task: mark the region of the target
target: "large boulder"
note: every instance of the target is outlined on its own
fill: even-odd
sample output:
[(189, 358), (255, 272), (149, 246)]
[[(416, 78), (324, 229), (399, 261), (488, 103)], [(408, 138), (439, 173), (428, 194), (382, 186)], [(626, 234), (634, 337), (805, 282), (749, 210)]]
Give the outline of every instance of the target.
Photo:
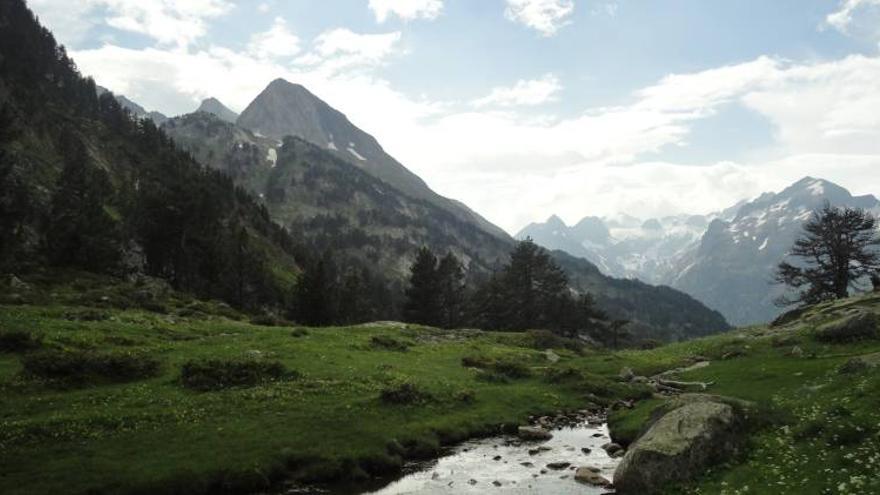
[(823, 326), (818, 329), (815, 335), (816, 339), (823, 342), (834, 343), (844, 343), (875, 339), (878, 339), (878, 327), (876, 315), (868, 312), (861, 311), (832, 323)]
[(720, 462), (737, 451), (744, 439), (745, 411), (736, 400), (701, 394), (693, 394), (675, 399), (666, 407), (658, 409), (662, 414), (644, 434), (630, 447), (614, 474), (614, 486), (621, 494), (648, 494), (657, 492), (667, 483), (690, 479), (710, 465)]
[(524, 440), (533, 441), (542, 441), (551, 439), (552, 435), (549, 431), (541, 427), (529, 426), (519, 426), (517, 432), (519, 437)]

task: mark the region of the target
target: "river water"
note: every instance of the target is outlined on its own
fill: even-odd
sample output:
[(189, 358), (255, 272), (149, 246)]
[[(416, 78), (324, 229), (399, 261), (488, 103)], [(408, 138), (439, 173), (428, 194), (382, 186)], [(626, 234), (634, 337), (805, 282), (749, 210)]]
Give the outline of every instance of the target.
[[(612, 491), (587, 485), (574, 481), (574, 469), (583, 466), (592, 466), (600, 469), (603, 476), (611, 481), (619, 460), (608, 457), (601, 445), (610, 442), (607, 425), (582, 425), (552, 430), (553, 438), (544, 442), (521, 442), (515, 437), (495, 437), (469, 441), (450, 449), (446, 455), (432, 462), (409, 465), (407, 474), (378, 491), (368, 492), (377, 495), (404, 495), (501, 493), (506, 494), (600, 494)], [(570, 462), (570, 467), (557, 470), (551, 469), (546, 465), (556, 462)], [(547, 449), (536, 453), (538, 446)], [(589, 453), (584, 453), (583, 448), (589, 449)]]

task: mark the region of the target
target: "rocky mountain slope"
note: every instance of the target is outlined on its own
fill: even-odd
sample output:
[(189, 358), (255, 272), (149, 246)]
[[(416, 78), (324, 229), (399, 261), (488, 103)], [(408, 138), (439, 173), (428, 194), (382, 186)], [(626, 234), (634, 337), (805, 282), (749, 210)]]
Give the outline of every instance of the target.
[(570, 228), (557, 217), (551, 217), (547, 222), (531, 224), (517, 234), (518, 238), (530, 237), (545, 247), (559, 249), (594, 262), (604, 273), (666, 285), (684, 291), (710, 307), (719, 310), (732, 324), (743, 325), (769, 321), (783, 311), (772, 303), (782, 289), (772, 284), (772, 275), (777, 264), (783, 260), (798, 234), (804, 221), (827, 201), (833, 205), (864, 208), (880, 214), (880, 202), (873, 196), (854, 197), (845, 189), (828, 181), (806, 177), (778, 193), (766, 193), (752, 201), (741, 202), (721, 212), (708, 215), (680, 216), (643, 221), (627, 216), (615, 219), (586, 218)]
[[(114, 95), (116, 100), (122, 107), (130, 112), (135, 118), (147, 118), (153, 121), (158, 126), (168, 120), (168, 117), (160, 112), (154, 111), (149, 111), (137, 103), (122, 95)], [(103, 94), (110, 91), (105, 88), (97, 85), (97, 93), (99, 97)]]
[[(271, 216), (290, 229), (293, 234), (319, 251), (327, 249), (383, 273), (401, 285), (419, 247), (426, 245), (441, 253), (451, 251), (464, 261), (472, 278), (480, 279), (504, 262), (514, 243), (508, 236), (498, 236), (430, 201), (408, 195), (331, 150), (297, 137), (278, 140), (223, 121), (213, 115), (201, 112), (172, 119), (162, 128), (198, 160), (233, 176), (236, 181), (263, 199)], [(718, 313), (710, 310), (678, 291), (625, 281), (617, 281), (602, 274), (589, 262), (557, 252), (553, 255), (565, 267), (574, 286), (595, 293), (601, 306), (614, 317), (632, 320), (639, 335), (662, 339), (674, 339), (726, 329), (728, 325)]]
[(783, 260), (799, 234), (803, 223), (808, 219), (814, 210), (821, 208), (826, 201), (833, 205), (863, 208), (880, 214), (880, 202), (873, 196), (854, 197), (845, 189), (828, 181), (807, 177), (778, 193), (766, 193), (754, 200), (741, 206), (734, 218), (728, 221), (717, 219), (710, 224), (697, 248), (678, 262), (676, 272), (669, 275), (667, 282), (722, 312), (733, 324), (748, 324), (769, 321), (783, 311), (773, 304), (782, 289), (773, 284), (772, 278), (776, 265)]
[(472, 224), (493, 235), (506, 239), (508, 234), (459, 202), (443, 197), (432, 191), (424, 181), (386, 153), (376, 139), (351, 123), (345, 115), (332, 107), (302, 86), (278, 78), (269, 84), (242, 113), (237, 121), (238, 126), (250, 130), (257, 136), (280, 140), (285, 136), (295, 136), (324, 149), (338, 158), (345, 160), (413, 198), (426, 201), (451, 213), (464, 222)]
[(238, 119), (239, 115), (231, 110), (218, 100), (212, 97), (202, 101), (196, 112), (204, 112), (212, 114), (227, 122), (234, 123)]

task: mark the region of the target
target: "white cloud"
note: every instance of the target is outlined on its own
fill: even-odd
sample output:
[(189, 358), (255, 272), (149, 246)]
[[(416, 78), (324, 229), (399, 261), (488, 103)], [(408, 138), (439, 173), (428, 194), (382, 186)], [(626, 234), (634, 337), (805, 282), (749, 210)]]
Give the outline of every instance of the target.
[(297, 64), (322, 73), (338, 73), (342, 71), (360, 68), (370, 68), (383, 65), (390, 56), (396, 53), (401, 36), (401, 32), (395, 32), (379, 34), (360, 34), (344, 28), (337, 28), (320, 34), (314, 41), (312, 51), (296, 60)]
[(844, 34), (854, 37), (867, 39), (875, 42), (880, 41), (880, 0), (841, 0), (839, 8), (825, 17), (826, 24)]
[(267, 31), (262, 33), (258, 33), (252, 36), (248, 48), (249, 53), (256, 57), (265, 59), (270, 58), (282, 58), (291, 57), (299, 53), (299, 38), (289, 31), (286, 21), (280, 17), (276, 17), (271, 28)]
[(443, 10), (443, 0), (369, 0), (369, 7), (373, 12), (378, 22), (383, 23), (392, 16), (396, 16), (405, 21), (420, 19), (432, 20), (437, 18)]
[(204, 36), (207, 32), (206, 20), (224, 15), (233, 9), (233, 4), (227, 0), (188, 0), (184, 1), (170, 0), (83, 0), (75, 1), (49, 0), (32, 0), (30, 4), (37, 12), (45, 14), (49, 28), (57, 29), (62, 43), (77, 43), (92, 28), (102, 22), (116, 29), (141, 34), (153, 39), (163, 45), (183, 47)]
[(207, 30), (206, 19), (217, 17), (228, 13), (234, 6), (226, 0), (188, 0), (184, 2), (175, 0), (154, 0), (147, 2), (140, 0), (89, 0), (106, 6), (109, 12), (106, 23), (117, 29), (143, 34), (165, 45), (185, 46), (206, 34)]
[(478, 107), (493, 106), (509, 107), (516, 106), (534, 106), (558, 100), (558, 95), (563, 89), (558, 77), (553, 74), (546, 74), (538, 79), (517, 81), (513, 86), (493, 88), (487, 96), (474, 101), (474, 105)]
[(867, 7), (880, 5), (880, 0), (843, 0), (839, 9), (833, 12), (826, 17), (826, 22), (833, 27), (845, 33), (853, 22), (856, 11)]
[(573, 0), (507, 0), (507, 7), (504, 14), (509, 20), (523, 24), (538, 31), (544, 36), (552, 36), (561, 28), (569, 23), (569, 17), (573, 14), (575, 6)]
[[(220, 48), (186, 52), (170, 49), (132, 50), (110, 46), (72, 53), (79, 66), (102, 84), (150, 108), (173, 114), (194, 109), (201, 97), (216, 96), (235, 109), (241, 109), (272, 80), (280, 76), (304, 85), (349, 116), (355, 124), (376, 136), (385, 148), (440, 192), (463, 201), (511, 232), (528, 222), (556, 212), (571, 222), (587, 214), (611, 214), (621, 211), (643, 216), (712, 211), (767, 190), (779, 189), (805, 175), (826, 177), (860, 193), (880, 192), (880, 118), (872, 110), (880, 107), (880, 57), (849, 56), (841, 60), (800, 64), (764, 57), (744, 63), (686, 74), (671, 75), (633, 94), (626, 105), (592, 108), (571, 119), (537, 121), (516, 114), (409, 97), (366, 70), (314, 70), (339, 58), (353, 57), (378, 63), (395, 51), (382, 42), (371, 49), (356, 36), (327, 34), (314, 48), (315, 66), (283, 64)], [(694, 125), (731, 105), (743, 105), (768, 119), (775, 127), (776, 146), (741, 163), (722, 162), (693, 166), (643, 160), (646, 153), (685, 143)]]
[(69, 0), (30, 0), (27, 5), (39, 14), (41, 23), (50, 28), (58, 41), (63, 44), (70, 45), (79, 43), (97, 23), (96, 19), (89, 13), (94, 6), (94, 0), (84, 0), (80, 2), (73, 2)]

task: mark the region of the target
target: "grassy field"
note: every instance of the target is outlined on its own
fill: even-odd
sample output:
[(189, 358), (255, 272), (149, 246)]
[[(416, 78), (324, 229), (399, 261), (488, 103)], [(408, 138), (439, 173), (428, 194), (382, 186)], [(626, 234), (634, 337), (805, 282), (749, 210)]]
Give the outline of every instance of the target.
[[(96, 281), (86, 285), (54, 287), (53, 293), (0, 307), (0, 493), (244, 493), (263, 489), (282, 479), (361, 481), (397, 470), (405, 458), (432, 457), (440, 446), (524, 422), (529, 415), (613, 403), (620, 399), (643, 398), (634, 408), (614, 411), (610, 423), (618, 438), (634, 438), (659, 401), (645, 387), (621, 383), (616, 377), (624, 365), (645, 376), (690, 364), (696, 356), (711, 359), (712, 365), (680, 375), (680, 379), (714, 381), (711, 392), (760, 402), (769, 426), (755, 433), (746, 454), (712, 470), (692, 484), (671, 489), (670, 493), (880, 493), (875, 473), (880, 462), (880, 378), (875, 368), (841, 374), (840, 367), (853, 357), (880, 352), (878, 341), (833, 345), (815, 340), (815, 329), (855, 306), (880, 309), (880, 298), (873, 296), (816, 308), (792, 325), (776, 329), (758, 327), (646, 351), (574, 351), (570, 343), (539, 333), (518, 334), (441, 330), (387, 323), (344, 328), (301, 328), (288, 325), (262, 326), (220, 304), (200, 302), (172, 294), (158, 304), (134, 304), (136, 287), (105, 289)], [(560, 360), (549, 359), (547, 346)]]
[[(95, 490), (108, 493), (204, 492), (209, 491), (246, 492), (265, 487), (279, 479), (360, 479), (398, 469), (403, 459), (436, 454), (438, 446), (497, 431), (499, 426), (522, 424), (530, 414), (576, 409), (620, 396), (645, 396), (647, 389), (626, 386), (598, 376), (574, 372), (568, 367), (583, 360), (572, 350), (557, 348), (558, 362), (552, 363), (542, 349), (541, 335), (445, 331), (394, 324), (322, 329), (255, 325), (224, 309), (225, 316), (211, 313), (217, 306), (176, 300), (164, 314), (137, 309), (99, 308), (65, 305), (0, 305), (0, 353), (0, 493), (79, 493)], [(283, 366), (283, 374), (262, 379), (257, 368), (255, 381), (232, 381), (207, 390), (188, 388), (181, 374), (188, 363), (225, 370), (240, 363), (266, 363)]]

